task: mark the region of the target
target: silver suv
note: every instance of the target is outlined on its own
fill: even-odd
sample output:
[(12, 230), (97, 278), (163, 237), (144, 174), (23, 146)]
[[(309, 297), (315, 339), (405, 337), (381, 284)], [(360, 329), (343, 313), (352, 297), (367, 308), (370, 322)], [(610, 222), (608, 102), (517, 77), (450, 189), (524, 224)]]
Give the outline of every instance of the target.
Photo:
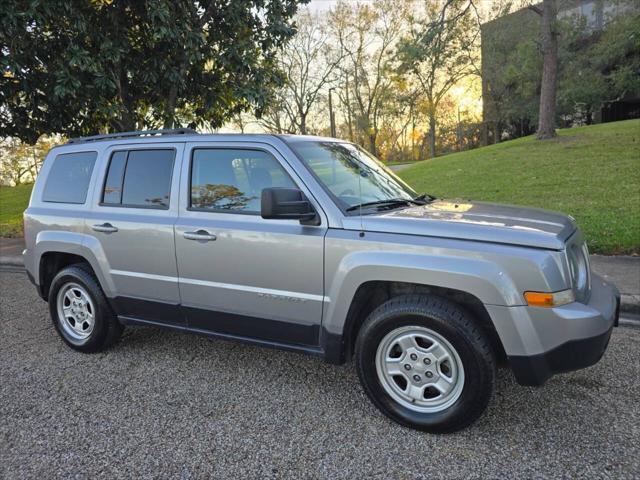
[(416, 192), (364, 150), (350, 143), (330, 138), (265, 135), (205, 135), (186, 130), (164, 130), (79, 138), (52, 150), (47, 157), (25, 213), (25, 266), (41, 297), (49, 302), (54, 327), (69, 346), (83, 352), (96, 352), (116, 343), (126, 325), (153, 325), (316, 355), (338, 365), (354, 357), (363, 389), (382, 412), (400, 424), (431, 432), (447, 432), (463, 428), (481, 416), (491, 398), (498, 364), (508, 365), (521, 385), (541, 385), (553, 374), (591, 366), (601, 358), (618, 318), (619, 293), (590, 270), (585, 240), (571, 217), (547, 211), (477, 202), (444, 200)]

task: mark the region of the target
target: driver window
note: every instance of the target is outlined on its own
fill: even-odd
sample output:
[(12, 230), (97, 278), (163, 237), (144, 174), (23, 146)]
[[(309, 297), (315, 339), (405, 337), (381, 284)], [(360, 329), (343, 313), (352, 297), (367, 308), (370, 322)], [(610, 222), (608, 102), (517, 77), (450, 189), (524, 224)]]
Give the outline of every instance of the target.
[(265, 150), (215, 149), (195, 149), (192, 157), (191, 172), (190, 205), (192, 210), (215, 211), (234, 213), (246, 213), (259, 215), (261, 207), (261, 195), (262, 189), (272, 187), (280, 187), (297, 188), (294, 183), (275, 158)]

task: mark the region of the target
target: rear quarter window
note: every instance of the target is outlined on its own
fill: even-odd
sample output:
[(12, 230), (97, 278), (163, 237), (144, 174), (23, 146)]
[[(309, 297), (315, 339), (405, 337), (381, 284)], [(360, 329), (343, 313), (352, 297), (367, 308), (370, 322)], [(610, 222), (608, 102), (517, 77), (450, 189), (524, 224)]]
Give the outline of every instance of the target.
[(77, 152), (57, 155), (53, 161), (53, 165), (49, 171), (44, 188), (42, 199), (45, 202), (84, 204), (86, 200), (89, 184), (97, 156), (97, 152)]

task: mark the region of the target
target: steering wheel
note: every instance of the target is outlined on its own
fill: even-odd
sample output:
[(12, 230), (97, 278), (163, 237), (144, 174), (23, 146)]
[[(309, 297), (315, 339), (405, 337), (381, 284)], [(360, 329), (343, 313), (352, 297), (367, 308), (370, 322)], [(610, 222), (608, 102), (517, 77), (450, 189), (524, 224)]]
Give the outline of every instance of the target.
[(350, 188), (343, 191), (339, 194), (339, 198), (340, 197), (347, 195), (355, 195), (355, 192), (351, 189)]

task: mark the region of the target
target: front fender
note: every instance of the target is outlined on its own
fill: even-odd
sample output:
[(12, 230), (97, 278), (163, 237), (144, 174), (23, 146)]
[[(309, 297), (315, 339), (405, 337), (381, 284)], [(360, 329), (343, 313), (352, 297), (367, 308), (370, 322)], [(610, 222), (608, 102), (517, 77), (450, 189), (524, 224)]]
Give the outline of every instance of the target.
[(329, 281), (329, 301), (323, 326), (331, 334), (342, 334), (350, 305), (359, 286), (368, 281), (390, 281), (412, 283), (453, 289), (466, 292), (476, 297), (484, 304), (503, 305), (522, 305), (522, 297), (511, 278), (494, 262), (480, 258), (464, 258), (452, 256), (369, 250), (349, 254), (344, 257), (335, 271), (335, 275)]

